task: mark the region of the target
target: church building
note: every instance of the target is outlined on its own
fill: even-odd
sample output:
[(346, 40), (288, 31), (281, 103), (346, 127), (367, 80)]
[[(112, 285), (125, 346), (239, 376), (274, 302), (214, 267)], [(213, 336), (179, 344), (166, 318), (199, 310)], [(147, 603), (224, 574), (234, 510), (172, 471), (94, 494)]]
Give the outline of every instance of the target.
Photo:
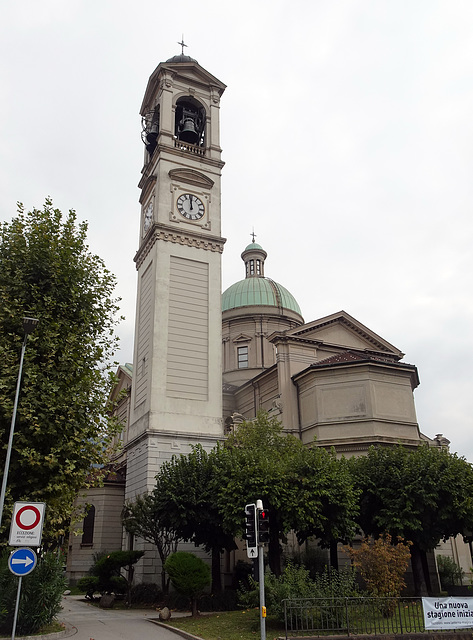
[(416, 367), (403, 361), (403, 352), (343, 310), (306, 323), (297, 302), (286, 288), (265, 275), (267, 252), (253, 240), (243, 251), (242, 279), (221, 293), (221, 261), (225, 240), (221, 235), (221, 197), (220, 184), (222, 168), (219, 127), (220, 101), (226, 86), (189, 56), (180, 54), (158, 65), (148, 81), (141, 108), (144, 158), (140, 181), (140, 213), (138, 249), (134, 258), (138, 274), (136, 318), (133, 364), (120, 367), (114, 397), (118, 398), (117, 412), (124, 425), (121, 451), (103, 487), (91, 490), (79, 502), (91, 505), (79, 535), (70, 535), (67, 574), (72, 582), (88, 572), (95, 552), (133, 547), (147, 550), (136, 569), (136, 581), (158, 582), (159, 562), (151, 546), (137, 540), (131, 542), (122, 530), (120, 515), (124, 503), (153, 489), (154, 478), (162, 463), (174, 455), (187, 454), (197, 442), (209, 450), (242, 419), (253, 419), (261, 409), (278, 418), (286, 430), (308, 444), (335, 448), (340, 455), (362, 455), (372, 444), (416, 446), (424, 440), (438, 447), (449, 443), (444, 439), (430, 440), (418, 430), (413, 392), (420, 383)]

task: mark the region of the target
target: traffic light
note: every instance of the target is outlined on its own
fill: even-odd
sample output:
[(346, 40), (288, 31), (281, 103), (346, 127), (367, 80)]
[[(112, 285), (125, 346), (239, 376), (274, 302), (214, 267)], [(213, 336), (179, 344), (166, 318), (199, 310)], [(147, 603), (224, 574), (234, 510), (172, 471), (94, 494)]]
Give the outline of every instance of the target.
[(257, 545), (257, 533), (256, 510), (256, 504), (249, 504), (245, 506), (245, 516), (246, 520), (245, 529), (245, 533), (243, 537), (247, 542), (247, 548), (256, 547)]
[(258, 542), (262, 544), (269, 542), (269, 512), (267, 509), (258, 510)]

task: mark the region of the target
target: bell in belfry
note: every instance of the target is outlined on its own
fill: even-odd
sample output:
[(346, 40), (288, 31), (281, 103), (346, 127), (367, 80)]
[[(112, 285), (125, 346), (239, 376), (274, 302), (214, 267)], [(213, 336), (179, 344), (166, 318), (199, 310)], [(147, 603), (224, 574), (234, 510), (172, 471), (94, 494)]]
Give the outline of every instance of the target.
[(179, 122), (178, 129), (178, 138), (183, 141), (193, 144), (198, 144), (200, 135), (200, 119), (198, 114), (193, 110), (182, 108), (182, 116)]
[(180, 124), (179, 139), (193, 144), (197, 144), (199, 136), (197, 131), (196, 122), (194, 117), (190, 115), (186, 115), (181, 121)]

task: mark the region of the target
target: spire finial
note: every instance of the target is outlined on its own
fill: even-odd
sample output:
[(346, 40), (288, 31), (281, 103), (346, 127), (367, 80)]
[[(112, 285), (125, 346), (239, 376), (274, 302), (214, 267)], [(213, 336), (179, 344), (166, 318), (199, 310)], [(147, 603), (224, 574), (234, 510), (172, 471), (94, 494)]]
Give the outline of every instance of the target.
[(184, 47), (185, 47), (189, 46), (184, 43), (184, 37), (182, 33), (182, 37), (181, 42), (178, 42), (178, 43), (181, 47), (181, 55), (184, 55)]
[(256, 235), (254, 231), (254, 229), (253, 227), (252, 233), (249, 235), (251, 235), (253, 244), (255, 243), (255, 239)]

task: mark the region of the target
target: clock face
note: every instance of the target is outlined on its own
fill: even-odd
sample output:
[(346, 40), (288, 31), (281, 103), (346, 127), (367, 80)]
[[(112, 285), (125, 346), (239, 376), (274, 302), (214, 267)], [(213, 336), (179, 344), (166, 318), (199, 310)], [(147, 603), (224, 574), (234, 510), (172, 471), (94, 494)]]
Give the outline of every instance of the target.
[(153, 202), (151, 201), (145, 210), (144, 215), (144, 220), (143, 227), (145, 233), (148, 230), (151, 225), (153, 218)]
[(177, 207), (180, 214), (184, 217), (189, 220), (198, 220), (202, 218), (205, 212), (205, 208), (203, 203), (201, 199), (194, 195), (185, 193), (179, 196), (177, 203)]

